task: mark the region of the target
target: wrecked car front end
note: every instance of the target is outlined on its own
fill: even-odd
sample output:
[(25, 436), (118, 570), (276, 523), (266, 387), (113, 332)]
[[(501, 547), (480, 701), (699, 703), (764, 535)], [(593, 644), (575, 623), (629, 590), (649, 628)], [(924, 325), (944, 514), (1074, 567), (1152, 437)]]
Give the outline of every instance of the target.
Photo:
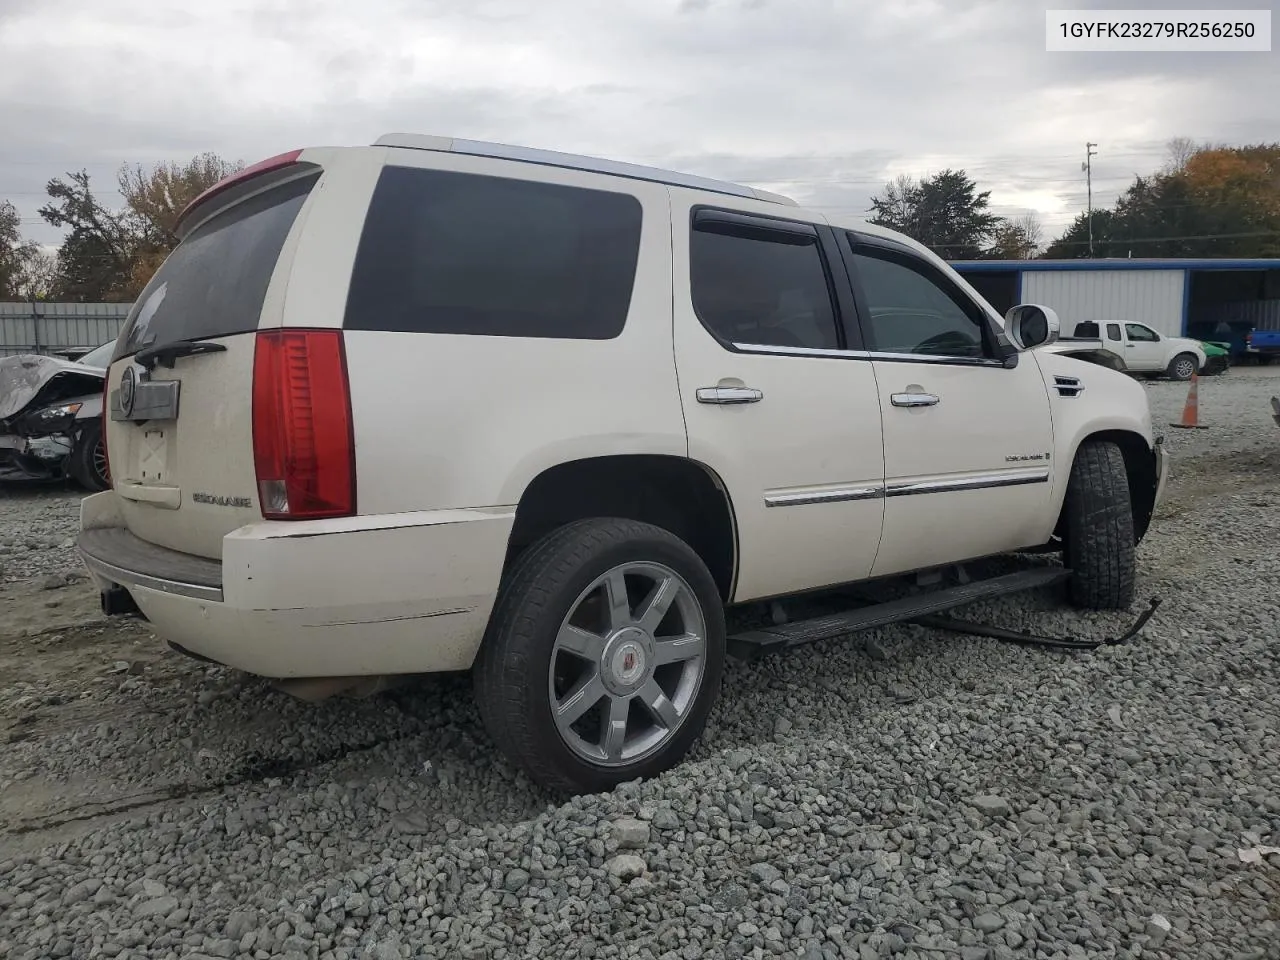
[(102, 393), (105, 371), (79, 363), (38, 355), (20, 355), (0, 360), (0, 480), (53, 481), (64, 479), (71, 474), (72, 458), (85, 442), (96, 440), (91, 434), (97, 429), (102, 409)]

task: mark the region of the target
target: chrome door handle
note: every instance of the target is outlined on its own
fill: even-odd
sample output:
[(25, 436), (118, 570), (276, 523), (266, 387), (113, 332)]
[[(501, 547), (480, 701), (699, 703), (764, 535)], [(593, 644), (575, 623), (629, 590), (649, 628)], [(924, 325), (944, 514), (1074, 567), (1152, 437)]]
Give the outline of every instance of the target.
[(696, 392), (697, 401), (701, 403), (714, 404), (738, 404), (759, 402), (763, 397), (763, 392), (755, 388), (730, 386), (700, 387)]
[(897, 407), (923, 407), (936, 405), (941, 401), (939, 396), (926, 393), (896, 393), (891, 395), (891, 403)]

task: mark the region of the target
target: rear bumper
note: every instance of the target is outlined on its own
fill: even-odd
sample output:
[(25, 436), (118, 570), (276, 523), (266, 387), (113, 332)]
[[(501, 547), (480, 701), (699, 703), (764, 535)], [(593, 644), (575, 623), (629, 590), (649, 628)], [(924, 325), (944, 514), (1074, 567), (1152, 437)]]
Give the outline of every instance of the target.
[(84, 564), (102, 591), (114, 586), (125, 588), (159, 635), (190, 652), (228, 666), (271, 678), (366, 676), (463, 670), (473, 663), (496, 595), (514, 513), (513, 508), (439, 511), (325, 521), (250, 524), (224, 537), (221, 562), (190, 556), (143, 541), (123, 527), (112, 490), (84, 499), (78, 547)]

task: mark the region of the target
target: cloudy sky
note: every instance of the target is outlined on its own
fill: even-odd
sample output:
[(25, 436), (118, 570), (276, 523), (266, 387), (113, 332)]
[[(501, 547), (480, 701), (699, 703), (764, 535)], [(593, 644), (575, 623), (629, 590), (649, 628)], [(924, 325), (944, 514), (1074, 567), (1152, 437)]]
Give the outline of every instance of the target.
[[(962, 166), (987, 190), (1000, 214), (1036, 211), (1053, 237), (1084, 207), (1083, 157), (1086, 139), (1100, 143), (1094, 163), (1095, 204), (1108, 204), (1136, 174), (1159, 168), (1172, 136), (1236, 144), (1280, 139), (1280, 54), (1045, 53), (1045, 8), (1194, 8), (1177, 0), (1097, 2), (1018, 0), (271, 0), (0, 0), (0, 197), (18, 205), (27, 235), (48, 244), (59, 238), (36, 215), (47, 180), (84, 167), (112, 205), (119, 164), (182, 160), (207, 150), (248, 162), (304, 145), (368, 143), (384, 132), (419, 132), (492, 140), (605, 156), (753, 183), (837, 214), (861, 215), (888, 178)], [(1239, 6), (1272, 7), (1276, 0), (1252, 0)], [(1228, 6), (1227, 0), (1200, 0), (1199, 7)]]

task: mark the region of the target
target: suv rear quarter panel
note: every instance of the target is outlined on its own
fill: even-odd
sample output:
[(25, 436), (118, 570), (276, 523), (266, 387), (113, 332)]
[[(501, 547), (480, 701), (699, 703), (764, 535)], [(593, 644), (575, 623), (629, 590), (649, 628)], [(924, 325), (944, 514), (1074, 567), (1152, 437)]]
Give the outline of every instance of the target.
[[(400, 166), (478, 174), (623, 193), (635, 198), (641, 206), (640, 244), (628, 312), (620, 335), (602, 340), (381, 331), (347, 329), (345, 338), (357, 456), (357, 499), (361, 514), (515, 505), (531, 480), (548, 467), (578, 459), (616, 454), (687, 455), (687, 444), (676, 379), (672, 342), (670, 206), (666, 186), (556, 168), (417, 150), (386, 149), (381, 162)], [(305, 291), (312, 279), (329, 287), (326, 303), (346, 303), (346, 289), (337, 297), (337, 282), (322, 275), (341, 262), (344, 285), (349, 279), (361, 231), (347, 229), (345, 238), (321, 243), (295, 273), (286, 314), (290, 323), (304, 324), (310, 293), (292, 294), (293, 286)], [(361, 190), (372, 191), (375, 178), (360, 168)], [(336, 222), (345, 202), (323, 212)], [(352, 208), (344, 213), (349, 222), (364, 222)]]

